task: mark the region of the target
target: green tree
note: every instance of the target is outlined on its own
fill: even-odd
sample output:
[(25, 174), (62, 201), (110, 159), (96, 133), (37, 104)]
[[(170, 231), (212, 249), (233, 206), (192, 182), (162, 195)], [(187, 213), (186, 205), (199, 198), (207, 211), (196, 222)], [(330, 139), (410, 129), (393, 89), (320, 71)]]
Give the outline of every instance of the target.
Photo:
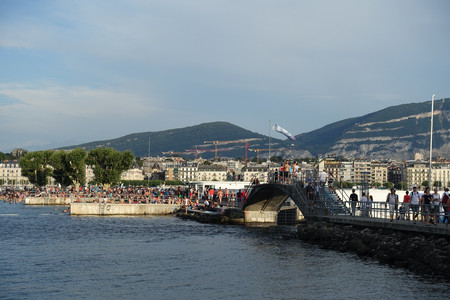
[(389, 189), (390, 189), (395, 186), (394, 185), (394, 184), (390, 182), (385, 182), (384, 181), (383, 186)]
[(442, 182), (440, 181), (435, 181), (433, 184), (434, 187), (441, 187), (442, 186)]
[(397, 189), (404, 190), (407, 188), (407, 183), (405, 182), (400, 182), (394, 185), (396, 186), (393, 186)]
[(422, 182), (422, 186), (424, 187), (428, 187), (429, 186), (429, 182), (430, 181), (426, 180)]
[(56, 182), (61, 184), (64, 188), (70, 185), (73, 185), (78, 188), (80, 185), (84, 185), (86, 182), (86, 171), (85, 167), (87, 154), (85, 150), (80, 148), (78, 148), (68, 152), (62, 151), (54, 152), (51, 158), (51, 164), (54, 170), (53, 172), (53, 176)]
[(143, 167), (143, 163), (144, 163), (141, 159), (140, 157), (136, 157), (136, 163), (141, 169)]
[(379, 182), (375, 182), (374, 186), (375, 184), (375, 188), (376, 186), (378, 188), (382, 186), (383, 185)]
[(86, 162), (93, 167), (93, 171), (95, 176), (94, 182), (101, 185), (105, 186), (114, 185), (120, 181), (120, 177), (122, 172), (129, 169), (132, 164), (134, 159), (134, 155), (130, 151), (126, 151), (122, 153), (118, 151), (111, 148), (97, 148), (89, 151), (87, 157)]
[(50, 159), (52, 155), (52, 151), (38, 151), (34, 152), (30, 152), (21, 157), (19, 161), (19, 164), (21, 168), (21, 172), (23, 176), (27, 177), (30, 183), (34, 184), (38, 186), (45, 186), (47, 183), (47, 177), (51, 177), (53, 174), (53, 170), (50, 166)]

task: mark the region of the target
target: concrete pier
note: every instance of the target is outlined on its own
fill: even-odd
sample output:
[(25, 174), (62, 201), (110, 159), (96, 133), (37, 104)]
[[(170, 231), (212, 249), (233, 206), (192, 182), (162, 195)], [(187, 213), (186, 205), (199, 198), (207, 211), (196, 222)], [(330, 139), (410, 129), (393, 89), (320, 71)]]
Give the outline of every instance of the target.
[(259, 223), (268, 223), (277, 224), (278, 218), (278, 212), (276, 211), (244, 211), (245, 215), (244, 219), (246, 224)]
[(182, 206), (178, 204), (127, 204), (105, 203), (72, 203), (70, 206), (70, 211), (71, 215), (81, 215), (102, 216), (125, 215), (163, 215), (172, 214)]
[(58, 197), (31, 197), (25, 199), (25, 205), (66, 205), (70, 204), (70, 198)]

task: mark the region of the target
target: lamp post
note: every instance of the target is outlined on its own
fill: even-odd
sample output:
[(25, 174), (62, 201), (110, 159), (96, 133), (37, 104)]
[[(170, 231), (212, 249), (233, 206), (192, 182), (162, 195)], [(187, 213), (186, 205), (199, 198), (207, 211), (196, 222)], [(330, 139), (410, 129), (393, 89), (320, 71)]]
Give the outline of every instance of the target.
[(431, 190), (432, 183), (431, 185), (432, 173), (432, 145), (433, 129), (434, 111), (434, 102), (435, 96), (433, 93), (432, 97), (431, 108), (431, 117), (430, 136), (430, 153), (429, 172), (429, 186)]

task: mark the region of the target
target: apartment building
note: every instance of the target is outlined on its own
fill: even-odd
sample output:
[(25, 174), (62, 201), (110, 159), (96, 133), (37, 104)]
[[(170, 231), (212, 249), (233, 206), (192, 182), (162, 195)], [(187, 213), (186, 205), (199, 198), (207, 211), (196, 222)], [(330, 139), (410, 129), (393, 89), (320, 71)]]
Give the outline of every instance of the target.
[(242, 168), (242, 173), (243, 181), (250, 182), (254, 180), (256, 178), (261, 182), (267, 182), (268, 174), (268, 170), (267, 166), (249, 166)]
[(388, 181), (388, 164), (386, 163), (381, 162), (377, 161), (372, 161), (370, 166), (371, 178), (371, 183), (378, 183), (383, 184), (383, 183)]
[(22, 176), (21, 171), (21, 167), (20, 167), (18, 162), (3, 162), (1, 163), (0, 164), (0, 185), (18, 185), (20, 186), (29, 185), (30, 183), (27, 177)]
[(198, 166), (197, 177), (196, 181), (225, 181), (227, 177), (227, 167), (222, 165), (213, 164), (211, 165), (200, 165)]
[(179, 168), (179, 180), (183, 181), (184, 182), (193, 181), (197, 180), (198, 164), (199, 163), (187, 162), (182, 164)]
[(372, 172), (371, 166), (371, 162), (367, 161), (359, 160), (353, 162), (354, 168), (354, 182), (358, 183), (362, 183), (364, 182), (370, 184), (372, 183), (371, 170)]
[[(406, 169), (407, 186), (410, 187), (414, 185), (421, 187), (423, 182), (429, 180), (429, 175), (430, 171), (428, 163), (423, 162), (415, 162), (407, 164)], [(431, 185), (434, 186), (435, 184), (441, 187), (446, 187), (450, 186), (450, 164), (434, 164), (431, 171)]]

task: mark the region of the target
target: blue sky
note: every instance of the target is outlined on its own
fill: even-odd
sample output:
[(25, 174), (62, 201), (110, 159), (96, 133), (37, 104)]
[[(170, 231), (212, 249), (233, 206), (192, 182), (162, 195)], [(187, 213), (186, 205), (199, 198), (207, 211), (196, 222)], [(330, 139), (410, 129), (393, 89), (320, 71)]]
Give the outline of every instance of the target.
[(284, 1), (200, 0), (194, 1), (104, 0), (50, 1), (1, 0), (0, 6), (0, 151), (8, 152), (17, 147), (40, 149), (118, 137), (135, 132), (157, 131), (215, 121), (227, 121), (259, 133), (268, 134), (268, 122), (277, 123), (295, 134), (314, 130), (332, 122), (373, 112), (392, 105), (430, 100), (433, 92), (437, 98), (450, 97), (450, 1), (383, 0), (375, 1)]

